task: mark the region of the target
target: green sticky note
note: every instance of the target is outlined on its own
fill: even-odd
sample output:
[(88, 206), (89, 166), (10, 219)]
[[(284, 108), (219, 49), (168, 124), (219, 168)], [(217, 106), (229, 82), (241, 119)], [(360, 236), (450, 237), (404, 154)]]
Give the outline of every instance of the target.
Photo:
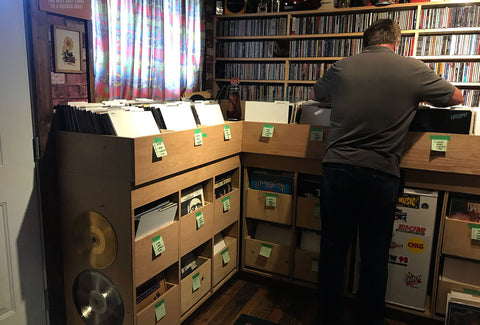
[(230, 259), (228, 251), (228, 247), (226, 248), (221, 252), (223, 263), (224, 265), (229, 263)]
[(463, 292), (468, 294), (480, 296), (480, 291), (473, 289), (463, 288), (462, 290)]
[(315, 258), (312, 258), (312, 266), (311, 270), (314, 272), (318, 272), (319, 270), (319, 259)]
[(266, 207), (276, 207), (276, 203), (278, 195), (277, 194), (269, 193), (264, 193), (265, 199), (266, 199), (265, 204)]
[(197, 273), (192, 276), (192, 288), (194, 292), (200, 288), (200, 275), (201, 274)]
[(274, 129), (274, 125), (268, 124), (264, 124), (263, 126), (262, 133), (262, 137), (269, 137), (269, 138), (273, 136)]
[(314, 215), (316, 217), (320, 217), (320, 204), (316, 203), (315, 202)]
[(197, 146), (201, 146), (203, 143), (202, 137), (202, 133), (201, 129), (195, 129), (194, 132), (194, 145)]
[(431, 145), (431, 151), (444, 152), (448, 151), (447, 150), (447, 144), (451, 139), (451, 137), (449, 136), (439, 136), (431, 135), (429, 136), (432, 142)]
[(204, 224), (204, 220), (203, 211), (202, 213), (201, 211), (196, 213), (196, 220), (197, 230), (201, 228)]
[(480, 224), (476, 224), (470, 223), (468, 225), (471, 230), (471, 239), (474, 240), (480, 240)]
[(155, 304), (155, 312), (156, 322), (159, 322), (166, 314), (166, 309), (164, 300), (162, 299), (161, 301)]
[(167, 156), (167, 152), (163, 141), (163, 138), (154, 138), (153, 148), (155, 152), (157, 158)]
[(230, 140), (231, 138), (231, 130), (229, 125), (225, 125), (224, 128), (224, 140)]
[(269, 258), (271, 254), (273, 247), (272, 245), (262, 243), (261, 245), (261, 249), (260, 250), (259, 255), (264, 257)]
[(310, 136), (310, 141), (319, 141), (319, 142), (323, 141), (323, 128), (316, 128), (312, 127), (311, 129)]
[(166, 250), (163, 240), (162, 236), (158, 235), (152, 239), (152, 245), (155, 255), (156, 256), (160, 255), (162, 252)]
[(207, 137), (207, 133), (202, 133), (202, 137), (205, 138)]
[(226, 196), (226, 197), (222, 199), (223, 209), (223, 211), (224, 213), (229, 211), (231, 206), (230, 205), (230, 196)]

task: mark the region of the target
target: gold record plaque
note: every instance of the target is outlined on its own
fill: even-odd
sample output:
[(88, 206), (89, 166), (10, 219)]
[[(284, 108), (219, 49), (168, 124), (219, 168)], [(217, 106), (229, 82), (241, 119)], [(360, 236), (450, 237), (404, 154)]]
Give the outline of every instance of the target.
[(111, 225), (106, 218), (96, 212), (89, 211), (79, 216), (73, 226), (73, 240), (78, 254), (83, 258), (87, 259), (92, 267), (98, 269), (104, 269), (110, 266), (115, 260), (117, 253), (117, 239), (114, 231)]

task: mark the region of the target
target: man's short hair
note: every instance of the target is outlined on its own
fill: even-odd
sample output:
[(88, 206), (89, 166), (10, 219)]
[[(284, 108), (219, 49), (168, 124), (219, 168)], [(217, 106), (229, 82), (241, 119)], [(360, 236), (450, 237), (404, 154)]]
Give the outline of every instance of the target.
[(363, 45), (364, 47), (381, 44), (395, 44), (400, 38), (401, 34), (401, 30), (398, 24), (394, 20), (390, 19), (381, 19), (376, 21), (365, 30), (363, 36)]

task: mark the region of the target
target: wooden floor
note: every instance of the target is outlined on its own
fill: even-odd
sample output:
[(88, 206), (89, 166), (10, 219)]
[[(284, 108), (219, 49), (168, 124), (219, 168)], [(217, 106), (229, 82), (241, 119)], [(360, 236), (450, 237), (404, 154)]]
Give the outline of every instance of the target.
[[(194, 312), (182, 325), (226, 325), (233, 324), (239, 315), (243, 313), (283, 325), (317, 325), (318, 298), (314, 290), (285, 284), (240, 273), (236, 275)], [(387, 312), (389, 325), (441, 325), (441, 322), (388, 309)], [(349, 310), (353, 310), (353, 301), (347, 301), (346, 314), (347, 324), (354, 324), (353, 315)]]

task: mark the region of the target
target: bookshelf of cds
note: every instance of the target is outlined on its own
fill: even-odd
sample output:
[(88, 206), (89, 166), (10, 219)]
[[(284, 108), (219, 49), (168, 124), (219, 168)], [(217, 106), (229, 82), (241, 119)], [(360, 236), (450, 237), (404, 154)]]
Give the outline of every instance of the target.
[(307, 99), (311, 87), (336, 60), (359, 53), (362, 48), (362, 32), (375, 20), (381, 18), (393, 18), (398, 22), (402, 30), (401, 41), (397, 51), (401, 55), (414, 57), (420, 59), (444, 78), (453, 83), (463, 91), (466, 106), (479, 107), (480, 77), (480, 48), (479, 44), (480, 30), (480, 1), (475, 0), (466, 2), (445, 1), (406, 3), (380, 7), (369, 6), (349, 8), (325, 9), (320, 8), (314, 11), (301, 11), (215, 16), (215, 61), (214, 74), (216, 82), (216, 90), (221, 89), (230, 83), (230, 79), (235, 77), (240, 79), (240, 95), (242, 100), (261, 100), (265, 101), (286, 100), (293, 102)]
[[(200, 127), (204, 139), (199, 145), (195, 140), (195, 130), (169, 132), (164, 130), (157, 135), (132, 138), (60, 131), (58, 137), (59, 202), (62, 228), (66, 316), (67, 324), (104, 323), (148, 325), (161, 324), (179, 324), (189, 316), (238, 271), (240, 228), (240, 154), (242, 139), (242, 123), (229, 123), (220, 125)], [(227, 127), (229, 136), (224, 135)]]

